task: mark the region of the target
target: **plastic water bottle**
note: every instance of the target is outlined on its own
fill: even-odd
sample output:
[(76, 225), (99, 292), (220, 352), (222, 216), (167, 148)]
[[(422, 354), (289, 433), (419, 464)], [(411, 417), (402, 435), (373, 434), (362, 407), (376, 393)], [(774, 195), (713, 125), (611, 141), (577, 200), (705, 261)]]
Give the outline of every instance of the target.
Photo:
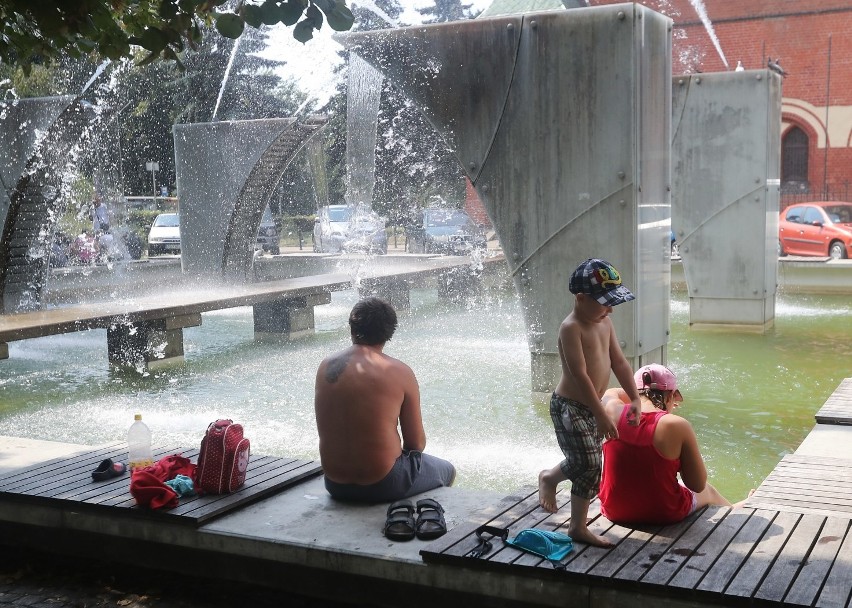
[(130, 427), (128, 433), (129, 461), (129, 468), (132, 469), (139, 467), (144, 467), (153, 464), (153, 460), (151, 444), (152, 436), (150, 429), (142, 420), (142, 414), (135, 414), (135, 421)]

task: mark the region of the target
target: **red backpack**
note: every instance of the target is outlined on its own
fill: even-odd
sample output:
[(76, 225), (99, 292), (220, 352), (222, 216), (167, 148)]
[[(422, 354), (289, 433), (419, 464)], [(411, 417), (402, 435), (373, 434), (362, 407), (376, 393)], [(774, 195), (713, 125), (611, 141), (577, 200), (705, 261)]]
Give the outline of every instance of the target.
[(243, 427), (229, 419), (219, 419), (209, 425), (201, 444), (196, 470), (195, 489), (199, 493), (221, 494), (234, 492), (244, 484), (250, 453), (250, 440), (243, 436)]

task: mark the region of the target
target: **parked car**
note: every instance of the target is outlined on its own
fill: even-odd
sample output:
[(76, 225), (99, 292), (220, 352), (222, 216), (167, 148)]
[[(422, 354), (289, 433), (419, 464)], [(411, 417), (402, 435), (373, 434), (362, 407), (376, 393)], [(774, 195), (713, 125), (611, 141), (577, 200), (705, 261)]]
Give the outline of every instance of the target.
[(315, 220), (313, 236), (315, 252), (364, 252), (387, 253), (388, 240), (384, 220), (371, 210), (361, 209), (346, 205), (331, 205), (321, 207)]
[(782, 256), (790, 254), (804, 256), (828, 256), (835, 259), (844, 259), (852, 257), (852, 202), (817, 201), (791, 205), (780, 214), (779, 224), (778, 253)]
[(462, 255), (470, 253), (475, 250), (484, 251), (487, 246), (486, 236), (484, 230), (475, 224), (473, 220), (463, 211), (452, 208), (430, 208), (422, 211), (419, 215), (417, 223), (406, 228), (406, 245), (409, 252), (420, 253), (444, 253), (456, 255)]
[(280, 253), (280, 228), (273, 215), (269, 206), (267, 205), (264, 210), (261, 222), (258, 229), (257, 238), (257, 249), (276, 255)]
[(148, 256), (150, 257), (167, 253), (180, 254), (181, 248), (180, 225), (180, 217), (178, 213), (166, 213), (157, 215), (148, 234)]

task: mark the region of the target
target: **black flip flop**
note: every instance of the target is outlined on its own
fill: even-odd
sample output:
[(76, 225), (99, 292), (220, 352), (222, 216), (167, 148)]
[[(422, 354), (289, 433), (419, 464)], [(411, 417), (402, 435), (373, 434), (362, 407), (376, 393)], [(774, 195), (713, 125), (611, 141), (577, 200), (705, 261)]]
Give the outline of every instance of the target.
[(109, 458), (102, 461), (98, 467), (91, 474), (94, 481), (102, 481), (123, 475), (126, 471), (126, 465), (120, 462), (116, 463)]
[(415, 536), (415, 521), (413, 515), (414, 511), (414, 507), (410, 501), (406, 500), (401, 500), (391, 504), (388, 508), (387, 513), (387, 518), (383, 530), (384, 536), (393, 541), (405, 541), (412, 540)]
[(444, 509), (438, 502), (431, 498), (428, 498), (417, 501), (417, 509), (418, 517), (415, 525), (417, 538), (421, 540), (432, 540), (441, 537), (447, 532), (447, 528), (444, 516)]

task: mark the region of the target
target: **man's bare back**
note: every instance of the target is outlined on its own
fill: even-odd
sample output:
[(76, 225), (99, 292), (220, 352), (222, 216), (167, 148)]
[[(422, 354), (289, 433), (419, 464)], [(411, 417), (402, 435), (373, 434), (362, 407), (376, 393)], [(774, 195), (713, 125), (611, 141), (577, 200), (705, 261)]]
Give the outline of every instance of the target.
[[(348, 348), (325, 359), (318, 369), (315, 388), (315, 410), (320, 443), (321, 462), (326, 477), (337, 483), (369, 485), (380, 481), (388, 474), (403, 448), (422, 451), (426, 445), (420, 412), (419, 392), (413, 371), (405, 364), (382, 353), (382, 345), (354, 344)], [(398, 434), (398, 423), (401, 427), (405, 445)]]

